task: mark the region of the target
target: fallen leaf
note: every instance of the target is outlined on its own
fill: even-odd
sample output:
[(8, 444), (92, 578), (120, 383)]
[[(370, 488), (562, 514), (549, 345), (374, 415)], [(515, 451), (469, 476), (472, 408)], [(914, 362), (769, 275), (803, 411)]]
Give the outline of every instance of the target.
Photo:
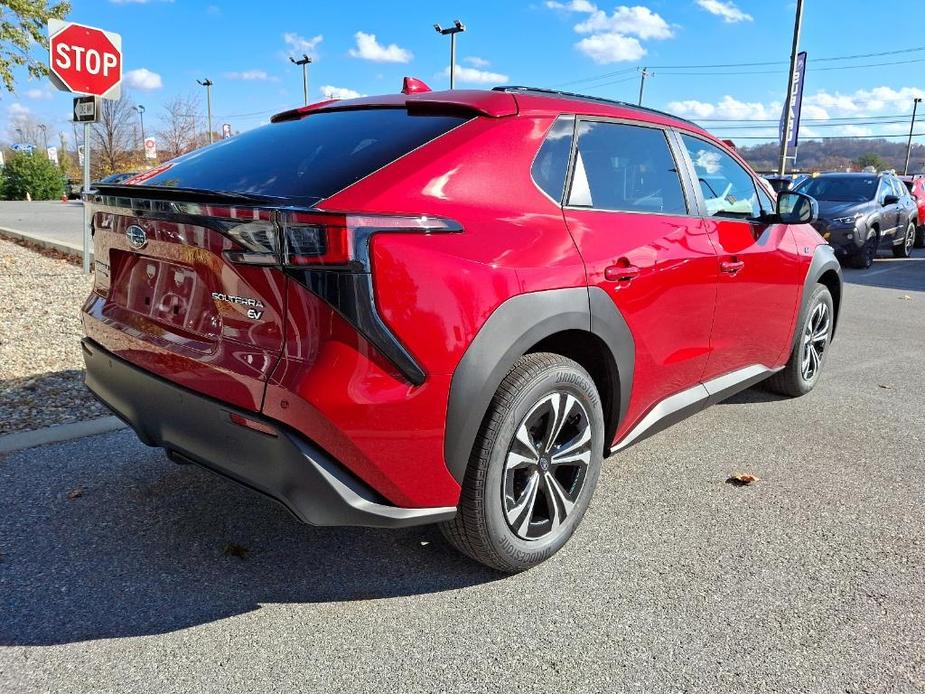
[(78, 486), (68, 492), (67, 497), (68, 499), (73, 500), (82, 497), (84, 493), (84, 489), (82, 486)]
[(878, 384), (878, 387), (882, 389), (893, 389), (893, 386), (889, 384)]
[(909, 295), (904, 295), (899, 298), (902, 300), (911, 300), (912, 297)]
[(738, 487), (747, 486), (759, 480), (756, 476), (749, 474), (738, 474), (729, 477), (724, 481), (728, 484)]
[(233, 543), (229, 543), (224, 548), (223, 552), (225, 556), (234, 557), (241, 559), (245, 559), (250, 550), (240, 545)]

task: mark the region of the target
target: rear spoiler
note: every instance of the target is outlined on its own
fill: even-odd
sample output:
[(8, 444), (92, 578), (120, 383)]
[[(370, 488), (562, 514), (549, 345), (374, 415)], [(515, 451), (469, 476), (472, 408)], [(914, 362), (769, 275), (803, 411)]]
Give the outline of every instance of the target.
[(269, 120), (273, 123), (296, 120), (312, 113), (349, 110), (383, 108), (404, 108), (414, 111), (464, 112), (495, 118), (499, 118), (516, 115), (518, 111), (516, 99), (511, 94), (478, 90), (452, 90), (450, 91), (387, 95), (344, 100), (328, 100), (278, 113)]
[(244, 205), (292, 205), (292, 200), (266, 196), (262, 196), (226, 191), (215, 191), (202, 189), (155, 186), (148, 186), (137, 184), (103, 184), (97, 186), (89, 192), (89, 202), (100, 202), (102, 198), (113, 198), (154, 200), (176, 202), (209, 203), (218, 203)]

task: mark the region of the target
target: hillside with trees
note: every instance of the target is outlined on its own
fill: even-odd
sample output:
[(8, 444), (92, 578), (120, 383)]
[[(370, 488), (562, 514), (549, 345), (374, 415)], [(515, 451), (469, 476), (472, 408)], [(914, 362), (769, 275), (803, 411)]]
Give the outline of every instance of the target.
[[(795, 164), (788, 164), (788, 169), (803, 171), (845, 170), (849, 168), (859, 170), (871, 164), (879, 170), (892, 169), (902, 173), (905, 162), (907, 142), (882, 139), (837, 138), (824, 140), (808, 140), (800, 143)], [(774, 142), (750, 146), (739, 147), (738, 151), (758, 172), (772, 172), (778, 169), (779, 145)], [(910, 163), (910, 172), (925, 172), (925, 145), (914, 143)]]

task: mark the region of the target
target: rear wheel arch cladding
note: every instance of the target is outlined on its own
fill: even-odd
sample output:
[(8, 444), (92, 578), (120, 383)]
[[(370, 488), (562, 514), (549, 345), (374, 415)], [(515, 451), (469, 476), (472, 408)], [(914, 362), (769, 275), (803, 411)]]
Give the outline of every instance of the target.
[(499, 306), (484, 323), (467, 349), (454, 372), (449, 391), (444, 449), (447, 467), (454, 478), (462, 484), (476, 438), (492, 398), (504, 377), (517, 360), (543, 339), (564, 331), (581, 331), (596, 335), (609, 347), (616, 366), (619, 394), (615, 395), (617, 402), (607, 426), (608, 432), (615, 431), (627, 408), (632, 385), (635, 360), (635, 345), (629, 328), (614, 304), (601, 288), (575, 287), (522, 294), (512, 297)]

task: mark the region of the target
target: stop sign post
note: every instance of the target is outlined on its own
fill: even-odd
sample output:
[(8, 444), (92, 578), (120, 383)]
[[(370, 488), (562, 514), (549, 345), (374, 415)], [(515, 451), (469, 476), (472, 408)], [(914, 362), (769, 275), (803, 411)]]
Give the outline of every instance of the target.
[[(59, 90), (117, 101), (121, 95), (122, 67), (122, 48), (120, 35), (97, 28), (50, 18), (48, 25), (50, 78), (52, 83)], [(84, 120), (83, 192), (85, 197), (89, 190), (90, 179), (89, 122)], [(84, 273), (90, 272), (90, 232), (88, 207), (84, 201), (83, 266)], [(77, 104), (75, 99), (75, 121), (77, 110)]]

